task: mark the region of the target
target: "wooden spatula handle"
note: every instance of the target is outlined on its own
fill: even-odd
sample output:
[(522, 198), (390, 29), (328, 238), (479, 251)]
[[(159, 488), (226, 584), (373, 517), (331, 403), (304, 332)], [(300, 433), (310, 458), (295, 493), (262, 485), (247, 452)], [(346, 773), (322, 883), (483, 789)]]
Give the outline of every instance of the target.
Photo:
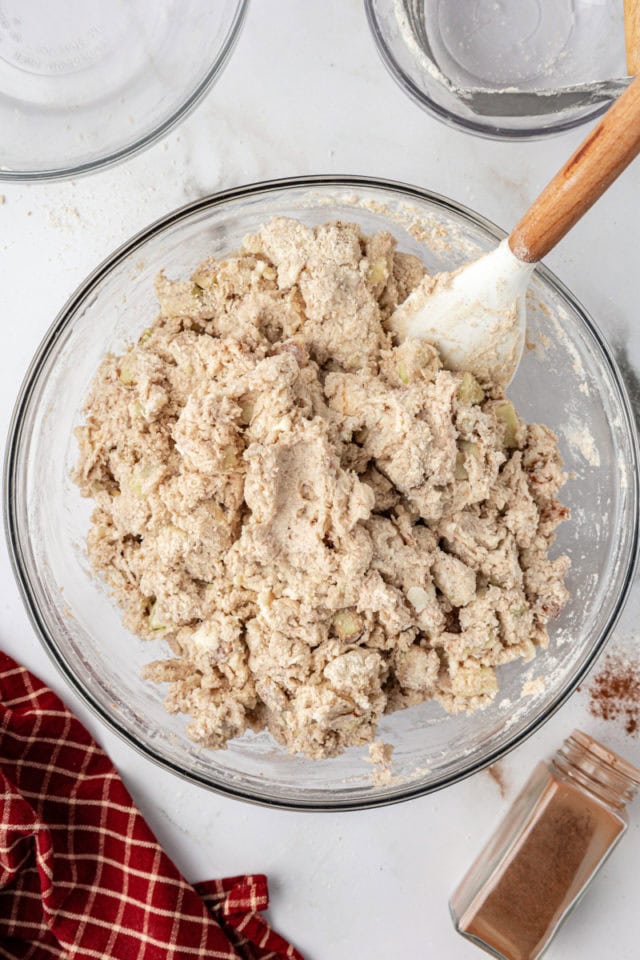
[(637, 77), (611, 107), (559, 172), (550, 182), (522, 218), (510, 235), (509, 244), (515, 256), (526, 262), (536, 262), (542, 259), (564, 236), (640, 152), (640, 77)]
[(624, 21), (627, 70), (628, 74), (634, 76), (640, 73), (640, 0), (624, 0)]

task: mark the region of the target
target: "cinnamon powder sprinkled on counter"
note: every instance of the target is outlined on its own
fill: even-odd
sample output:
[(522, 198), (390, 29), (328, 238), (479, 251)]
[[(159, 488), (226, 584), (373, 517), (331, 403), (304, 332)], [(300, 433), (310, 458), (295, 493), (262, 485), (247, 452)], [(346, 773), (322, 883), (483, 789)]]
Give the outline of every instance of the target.
[(506, 795), (506, 787), (504, 775), (502, 768), (498, 761), (487, 768), (487, 772), (490, 777), (496, 784), (499, 790), (501, 799), (504, 799)]
[(589, 688), (590, 700), (589, 709), (593, 716), (604, 720), (621, 722), (629, 735), (637, 735), (640, 731), (640, 662), (621, 651), (611, 651), (605, 658), (602, 665), (592, 681)]

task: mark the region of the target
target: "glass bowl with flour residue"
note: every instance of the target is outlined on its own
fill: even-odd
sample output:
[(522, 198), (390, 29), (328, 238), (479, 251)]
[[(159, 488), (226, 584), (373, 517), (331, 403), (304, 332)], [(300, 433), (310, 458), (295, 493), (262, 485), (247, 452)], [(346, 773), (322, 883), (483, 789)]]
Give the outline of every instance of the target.
[(510, 139), (537, 138), (573, 128), (600, 115), (631, 80), (626, 75), (623, 6), (618, 0), (504, 0), (497, 2), (468, 0), (365, 0), (368, 23), (383, 61), (404, 92), (427, 111), (449, 124), (489, 138)]
[(92, 503), (82, 498), (70, 475), (78, 457), (74, 429), (82, 420), (82, 406), (98, 365), (107, 353), (119, 353), (148, 327), (158, 313), (153, 281), (162, 268), (171, 277), (187, 277), (204, 257), (224, 257), (240, 247), (242, 239), (276, 216), (289, 216), (314, 226), (338, 219), (358, 223), (366, 235), (385, 229), (395, 236), (400, 251), (417, 255), (431, 273), (453, 269), (494, 246), (504, 234), (497, 227), (455, 202), (412, 186), (364, 178), (311, 177), (247, 186), (201, 199), (165, 216), (118, 249), (86, 279), (54, 321), (30, 367), (15, 408), (7, 452), (5, 513), (14, 569), (34, 627), (64, 676), (103, 720), (146, 756), (188, 779), (224, 793), (255, 802), (289, 808), (324, 810), (362, 808), (402, 801), (447, 786), (495, 761), (541, 726), (575, 689), (607, 642), (628, 594), (635, 565), (638, 527), (638, 481), (636, 441), (628, 398), (606, 340), (578, 302), (543, 265), (536, 269), (528, 300), (528, 347), (508, 394), (525, 420), (549, 425), (557, 434), (569, 479), (560, 495), (573, 517), (560, 526), (552, 555), (568, 554), (572, 563), (567, 579), (571, 597), (561, 616), (550, 624), (550, 645), (527, 664), (519, 661), (498, 668), (499, 693), (489, 706), (471, 715), (449, 715), (433, 700), (383, 717), (377, 734), (394, 752), (382, 750), (375, 766), (365, 744), (323, 761), (289, 755), (267, 732), (247, 733), (216, 752), (194, 744), (185, 733), (189, 718), (165, 713), (162, 686), (143, 680), (144, 664), (167, 655), (163, 640), (139, 640), (122, 626), (120, 613), (104, 585), (92, 575), (85, 547)]

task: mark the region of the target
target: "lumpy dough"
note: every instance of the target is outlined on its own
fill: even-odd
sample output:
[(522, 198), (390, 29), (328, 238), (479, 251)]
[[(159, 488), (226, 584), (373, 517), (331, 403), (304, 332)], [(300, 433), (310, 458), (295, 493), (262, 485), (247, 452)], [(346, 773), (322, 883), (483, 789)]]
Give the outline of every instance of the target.
[(290, 751), (321, 759), (374, 740), (381, 715), (432, 699), (451, 712), (475, 710), (497, 693), (496, 667), (519, 658), (528, 659), (548, 641), (546, 624), (565, 605), (568, 558), (547, 556), (557, 524), (568, 514), (555, 497), (564, 480), (556, 438), (546, 426), (526, 425), (499, 391), (487, 396), (472, 376), (444, 370), (435, 349), (418, 340), (394, 344), (384, 322), (426, 273), (418, 258), (398, 252), (390, 233), (364, 236), (354, 223), (334, 222), (314, 228), (279, 217), (246, 239), (238, 255), (202, 263), (188, 282), (158, 278), (159, 318), (123, 356), (107, 356), (96, 375), (85, 409), (75, 481), (96, 504), (87, 544), (93, 567), (107, 582), (124, 612), (125, 624), (140, 637), (166, 640), (174, 656), (149, 664), (146, 677), (168, 685), (167, 710), (190, 715), (188, 735), (208, 747), (220, 748), (246, 731), (266, 729)]

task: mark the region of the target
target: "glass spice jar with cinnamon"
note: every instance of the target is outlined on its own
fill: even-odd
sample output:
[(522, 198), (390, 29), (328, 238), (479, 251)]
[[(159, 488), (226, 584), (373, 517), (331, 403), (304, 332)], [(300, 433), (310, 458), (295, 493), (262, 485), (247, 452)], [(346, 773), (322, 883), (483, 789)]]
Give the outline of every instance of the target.
[(451, 899), (450, 906), (456, 929), (495, 957), (505, 960), (536, 960), (542, 955), (564, 918), (580, 898), (588, 884), (628, 827), (626, 807), (640, 785), (640, 771), (584, 732), (573, 731), (550, 761), (539, 764), (491, 840), (472, 866)]

